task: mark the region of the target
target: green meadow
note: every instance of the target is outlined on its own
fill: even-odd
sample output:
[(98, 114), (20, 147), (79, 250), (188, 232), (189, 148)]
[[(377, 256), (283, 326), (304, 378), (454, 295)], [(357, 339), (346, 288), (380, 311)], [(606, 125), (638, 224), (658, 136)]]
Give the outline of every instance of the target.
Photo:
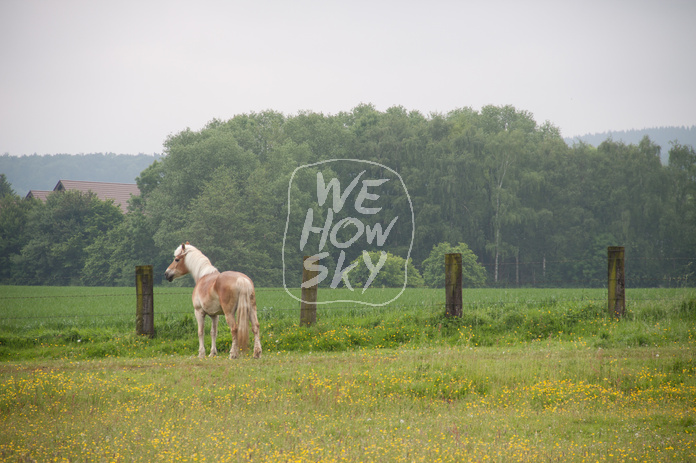
[[(218, 357), (199, 360), (189, 287), (155, 288), (155, 338), (135, 336), (135, 291), (127, 288), (0, 287), (0, 461), (10, 461), (528, 461), (696, 461), (696, 291), (692, 289), (628, 289), (626, 318), (617, 321), (606, 314), (606, 289), (465, 289), (463, 318), (444, 318), (444, 290), (410, 289), (386, 307), (353, 306), (343, 303), (319, 306), (315, 327), (299, 327), (299, 303), (279, 288), (256, 290), (264, 353), (262, 359), (226, 359), (231, 335), (221, 320)], [(319, 289), (320, 301), (346, 299), (345, 293)]]

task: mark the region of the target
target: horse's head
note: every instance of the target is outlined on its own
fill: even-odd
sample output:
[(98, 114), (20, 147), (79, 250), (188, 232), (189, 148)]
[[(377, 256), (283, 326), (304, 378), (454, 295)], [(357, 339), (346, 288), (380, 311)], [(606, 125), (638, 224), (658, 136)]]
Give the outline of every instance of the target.
[(189, 273), (189, 270), (186, 265), (185, 260), (185, 256), (192, 247), (187, 241), (177, 248), (174, 253), (174, 259), (165, 272), (165, 278), (170, 282), (174, 280)]

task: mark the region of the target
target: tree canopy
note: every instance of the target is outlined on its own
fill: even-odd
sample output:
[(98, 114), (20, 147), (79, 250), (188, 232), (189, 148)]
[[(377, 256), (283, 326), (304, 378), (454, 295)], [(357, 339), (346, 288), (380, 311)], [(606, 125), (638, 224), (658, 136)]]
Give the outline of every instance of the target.
[[(316, 168), (305, 169), (289, 182), (297, 167), (334, 159), (356, 159), (385, 165), (397, 172), (408, 189), (415, 217), (412, 248), (410, 233), (393, 232), (389, 253), (405, 259), (410, 248), (412, 262), (430, 285), (431, 251), (443, 243), (464, 247), (472, 269), (483, 268), (486, 285), (602, 286), (606, 277), (606, 246), (625, 245), (627, 277), (634, 287), (693, 283), (693, 266), (696, 259), (696, 156), (692, 147), (675, 144), (670, 149), (668, 166), (660, 163), (660, 148), (646, 136), (638, 145), (606, 140), (595, 148), (581, 142), (568, 146), (552, 123), (538, 124), (530, 113), (510, 106), (487, 106), (478, 111), (466, 107), (444, 114), (426, 115), (397, 106), (382, 112), (365, 103), (349, 111), (332, 115), (304, 112), (290, 117), (274, 111), (238, 115), (227, 121), (213, 120), (199, 131), (184, 130), (166, 139), (164, 155), (141, 173), (137, 180), (142, 196), (132, 201), (131, 211), (124, 217), (109, 213), (90, 200), (67, 196), (64, 200), (95, 209), (87, 217), (73, 221), (71, 231), (45, 218), (62, 210), (57, 198), (24, 212), (16, 204), (0, 209), (0, 227), (5, 242), (9, 233), (22, 233), (7, 249), (24, 276), (30, 275), (29, 262), (60, 254), (53, 248), (59, 244), (66, 260), (60, 264), (81, 276), (83, 283), (126, 284), (132, 280), (132, 264), (153, 263), (157, 274), (164, 270), (176, 245), (187, 240), (199, 246), (219, 269), (237, 269), (250, 275), (259, 286), (280, 286), (283, 282), (283, 258), (290, 263), (288, 281), (300, 285), (302, 255), (299, 249), (282, 250), (285, 230), (302, 228), (304, 217), (288, 217), (288, 207), (327, 213), (311, 192), (316, 186)], [(410, 203), (387, 188), (382, 196), (389, 202), (374, 218), (387, 225), (395, 217), (410, 217)], [(360, 172), (347, 165), (336, 165), (336, 175), (352, 179)], [(362, 249), (346, 250), (346, 263), (360, 257)], [(34, 284), (50, 282), (38, 276), (46, 267), (37, 266)], [(475, 269), (470, 285), (481, 285), (481, 274)], [(377, 169), (367, 170), (375, 179), (382, 175)]]

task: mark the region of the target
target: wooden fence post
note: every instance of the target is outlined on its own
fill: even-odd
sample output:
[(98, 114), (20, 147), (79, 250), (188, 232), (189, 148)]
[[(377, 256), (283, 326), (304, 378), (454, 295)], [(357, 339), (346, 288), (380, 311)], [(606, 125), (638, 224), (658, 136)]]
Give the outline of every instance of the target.
[(446, 306), (446, 316), (457, 317), (462, 317), (462, 255), (459, 253), (445, 255), (445, 268)]
[(136, 286), (137, 298), (136, 321), (136, 333), (139, 335), (147, 335), (151, 337), (155, 335), (154, 328), (153, 277), (153, 265), (147, 265), (145, 266), (136, 266)]
[(306, 266), (315, 266), (306, 262), (311, 256), (304, 256), (303, 261), (303, 267), (301, 295), (300, 314), (300, 325), (309, 326), (316, 324), (316, 307), (318, 282), (315, 282), (312, 286), (305, 287), (305, 283), (318, 276), (318, 270), (309, 270)]
[(625, 317), (625, 286), (624, 247), (614, 246), (608, 247), (608, 306), (609, 312), (617, 318)]

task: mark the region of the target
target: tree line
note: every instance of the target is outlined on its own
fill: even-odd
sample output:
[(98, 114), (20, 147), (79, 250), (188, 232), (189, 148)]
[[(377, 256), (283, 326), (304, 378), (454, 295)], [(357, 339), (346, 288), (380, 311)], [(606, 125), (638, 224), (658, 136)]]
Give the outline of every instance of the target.
[[(142, 195), (132, 200), (127, 214), (91, 195), (75, 193), (52, 194), (46, 203), (20, 200), (3, 176), (0, 215), (2, 242), (0, 281), (7, 284), (55, 284), (132, 285), (135, 265), (154, 264), (156, 274), (162, 274), (176, 245), (188, 240), (206, 253), (218, 268), (244, 271), (260, 286), (280, 286), (283, 282), (282, 244), (288, 216), (288, 180), (297, 167), (331, 159), (360, 159), (385, 165), (399, 173), (411, 197), (415, 220), (411, 262), (422, 276), (437, 275), (432, 256), (454, 247), (471, 252), (470, 285), (603, 286), (606, 279), (606, 246), (625, 246), (627, 283), (633, 286), (692, 285), (696, 247), (696, 156), (692, 146), (671, 144), (668, 165), (660, 163), (660, 147), (645, 136), (637, 145), (607, 140), (595, 147), (580, 142), (568, 146), (552, 123), (538, 124), (529, 112), (509, 106), (486, 106), (479, 111), (468, 108), (428, 116), (397, 106), (381, 111), (366, 103), (333, 116), (307, 111), (290, 117), (274, 111), (238, 115), (227, 121), (213, 120), (198, 132), (187, 129), (166, 138), (163, 156), (144, 169), (136, 180)], [(302, 207), (324, 210), (310, 193), (315, 171), (308, 169), (293, 184), (292, 198)], [(408, 214), (408, 204), (395, 196), (392, 205), (379, 213), (383, 223)], [(394, 234), (389, 251), (405, 259), (411, 236)], [(302, 257), (297, 249), (284, 256), (293, 263), (291, 282), (300, 281)], [(288, 227), (302, 227), (303, 216), (291, 219)], [(336, 170), (337, 175), (356, 176), (358, 172)], [(432, 276), (423, 284), (435, 284)]]

